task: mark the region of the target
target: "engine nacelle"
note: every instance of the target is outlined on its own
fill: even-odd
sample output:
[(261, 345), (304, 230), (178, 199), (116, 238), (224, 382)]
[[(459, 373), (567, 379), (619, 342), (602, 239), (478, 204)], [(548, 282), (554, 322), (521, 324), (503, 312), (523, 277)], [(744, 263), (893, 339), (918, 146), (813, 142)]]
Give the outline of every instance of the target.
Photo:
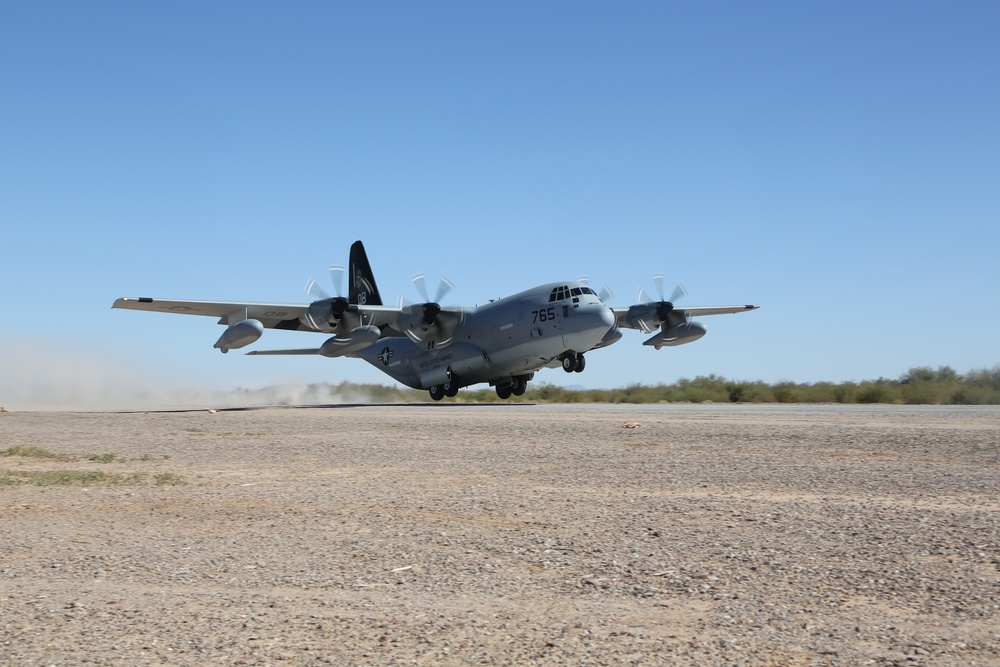
[(238, 349), (246, 346), (258, 340), (263, 333), (264, 327), (260, 321), (253, 319), (246, 319), (229, 326), (215, 344), (214, 347), (220, 349), (223, 353), (227, 353), (231, 349)]
[(676, 346), (692, 342), (704, 336), (707, 330), (704, 326), (696, 322), (688, 322), (675, 326), (670, 327), (662, 326), (660, 332), (644, 342), (643, 345), (650, 345), (658, 349), (664, 346)]
[(309, 305), (307, 314), (301, 320), (308, 326), (317, 330), (330, 332), (338, 330), (340, 318), (347, 309), (349, 304), (343, 297), (334, 297), (314, 301)]
[(328, 357), (335, 357), (348, 355), (367, 347), (379, 339), (381, 335), (380, 328), (373, 326), (359, 326), (349, 331), (343, 336), (335, 336), (330, 338), (320, 347), (319, 354)]
[(647, 333), (654, 330), (658, 321), (655, 303), (645, 303), (631, 306), (626, 314), (625, 321), (629, 327), (639, 329)]

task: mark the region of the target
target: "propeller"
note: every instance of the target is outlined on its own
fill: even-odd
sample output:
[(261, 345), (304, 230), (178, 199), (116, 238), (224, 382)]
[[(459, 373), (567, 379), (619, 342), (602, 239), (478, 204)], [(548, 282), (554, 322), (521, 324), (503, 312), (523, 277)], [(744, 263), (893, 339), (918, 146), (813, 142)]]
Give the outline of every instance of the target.
[(669, 299), (664, 299), (664, 278), (662, 274), (655, 274), (652, 279), (659, 299), (655, 301), (649, 298), (641, 287), (637, 292), (636, 299), (638, 304), (637, 308), (641, 310), (635, 317), (641, 328), (648, 333), (665, 324), (671, 327), (688, 322), (682, 311), (675, 310), (675, 302), (687, 294), (687, 290), (678, 282)]
[[(605, 284), (598, 294), (599, 298), (606, 304), (615, 298), (612, 290)], [(585, 275), (578, 276), (578, 282), (586, 284), (589, 286), (590, 280), (589, 276)]]
[(454, 288), (454, 284), (448, 279), (444, 277), (441, 278), (434, 300), (429, 298), (426, 286), (425, 273), (418, 273), (413, 276), (411, 280), (426, 303), (431, 302), (438, 303)]
[(420, 304), (402, 305), (402, 298), (400, 300), (402, 315), (398, 323), (403, 332), (415, 342), (422, 343), (428, 340), (434, 340), (437, 347), (442, 347), (452, 342), (451, 333), (456, 325), (464, 319), (464, 310), (442, 309), (440, 302), (455, 286), (449, 279), (442, 277), (432, 300), (427, 290), (425, 273), (416, 273), (411, 280), (424, 302)]
[(318, 330), (327, 330), (332, 325), (337, 324), (347, 310), (349, 305), (348, 299), (342, 295), (343, 279), (347, 269), (340, 265), (333, 265), (329, 268), (331, 280), (335, 288), (336, 296), (330, 296), (314, 279), (310, 278), (305, 287), (306, 293), (314, 299), (310, 305), (305, 318), (311, 327)]
[[(346, 271), (346, 267), (339, 265), (331, 265), (329, 269), (331, 281), (333, 283), (337, 297), (342, 297), (343, 291), (342, 292), (343, 281)], [(305, 287), (306, 292), (316, 300), (328, 299), (332, 297), (324, 291), (314, 279), (310, 278)]]

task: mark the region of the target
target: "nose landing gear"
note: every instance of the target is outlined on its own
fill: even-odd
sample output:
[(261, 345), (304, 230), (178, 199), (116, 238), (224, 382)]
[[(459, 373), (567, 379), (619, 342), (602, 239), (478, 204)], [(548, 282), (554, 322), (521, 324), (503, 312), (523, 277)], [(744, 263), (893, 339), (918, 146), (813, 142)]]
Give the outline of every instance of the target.
[(561, 354), (562, 367), (564, 371), (568, 373), (573, 372), (582, 372), (585, 367), (585, 359), (583, 353), (577, 353), (571, 350)]

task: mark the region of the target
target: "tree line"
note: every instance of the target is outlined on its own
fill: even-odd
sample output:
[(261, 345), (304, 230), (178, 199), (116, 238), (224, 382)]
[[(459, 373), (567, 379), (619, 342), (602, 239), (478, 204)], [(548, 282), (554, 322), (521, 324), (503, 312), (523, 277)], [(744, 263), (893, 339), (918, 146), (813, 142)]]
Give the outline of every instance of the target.
[[(691, 379), (682, 378), (674, 383), (650, 385), (636, 384), (610, 389), (569, 389), (545, 383), (532, 383), (524, 396), (510, 398), (507, 402), (566, 403), (662, 403), (666, 402), (799, 403), (972, 405), (1000, 405), (1000, 364), (990, 369), (978, 369), (961, 375), (949, 366), (912, 368), (897, 379), (880, 378), (875, 380), (803, 383), (788, 382), (736, 381), (712, 374)], [(381, 385), (344, 382), (337, 384), (313, 384), (297, 396), (297, 403), (329, 402), (331, 397), (343, 402), (421, 402), (427, 400), (427, 392)], [(489, 403), (501, 401), (492, 388), (464, 389), (450, 402), (477, 402)]]

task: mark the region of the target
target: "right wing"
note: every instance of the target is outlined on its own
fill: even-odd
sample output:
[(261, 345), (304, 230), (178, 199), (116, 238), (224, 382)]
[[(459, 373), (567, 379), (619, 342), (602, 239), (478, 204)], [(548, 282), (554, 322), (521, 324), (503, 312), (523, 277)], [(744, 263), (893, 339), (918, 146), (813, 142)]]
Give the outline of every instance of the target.
[(227, 324), (244, 319), (254, 319), (260, 321), (266, 328), (290, 330), (317, 330), (307, 326), (303, 320), (309, 309), (309, 304), (275, 304), (244, 302), (243, 303), (208, 301), (155, 299), (147, 297), (126, 297), (115, 300), (113, 308), (216, 317), (220, 318), (219, 324)]
[(247, 346), (260, 338), (265, 328), (295, 331), (319, 332), (334, 335), (315, 350), (295, 350), (283, 353), (290, 354), (320, 354), (328, 357), (349, 355), (378, 340), (401, 315), (401, 309), (387, 306), (365, 306), (347, 303), (346, 299), (324, 299), (308, 304), (286, 304), (181, 300), (169, 300), (125, 297), (117, 299), (113, 304), (114, 308), (214, 317), (219, 317), (218, 323), (228, 327), (214, 346), (224, 353)]
[[(288, 304), (157, 299), (146, 297), (126, 297), (115, 300), (113, 308), (180, 314), (219, 317), (219, 324), (226, 325), (247, 319), (259, 320), (265, 328), (297, 331), (334, 332), (338, 327), (332, 325), (328, 328), (310, 324), (310, 304)], [(390, 306), (364, 306), (351, 304), (344, 314), (349, 317), (353, 326), (368, 325), (380, 327), (393, 325), (401, 310)]]

